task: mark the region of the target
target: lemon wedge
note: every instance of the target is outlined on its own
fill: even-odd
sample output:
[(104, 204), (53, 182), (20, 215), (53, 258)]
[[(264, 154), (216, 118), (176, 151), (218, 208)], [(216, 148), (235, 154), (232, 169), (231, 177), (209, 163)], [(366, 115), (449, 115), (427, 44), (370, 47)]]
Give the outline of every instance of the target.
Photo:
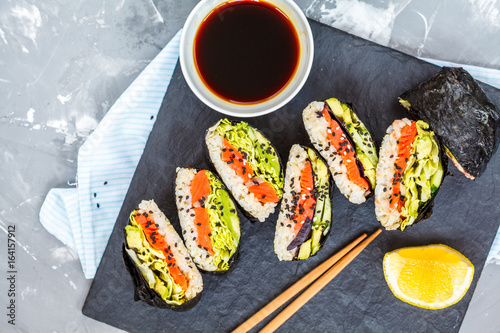
[(474, 274), (474, 267), (470, 261), (459, 252), (445, 245), (437, 244), (424, 246), (401, 248), (385, 254), (383, 261), (383, 267), (385, 278), (391, 290), (395, 296), (403, 301), (416, 306), (428, 309), (442, 309), (458, 302), (466, 293), (472, 281)]

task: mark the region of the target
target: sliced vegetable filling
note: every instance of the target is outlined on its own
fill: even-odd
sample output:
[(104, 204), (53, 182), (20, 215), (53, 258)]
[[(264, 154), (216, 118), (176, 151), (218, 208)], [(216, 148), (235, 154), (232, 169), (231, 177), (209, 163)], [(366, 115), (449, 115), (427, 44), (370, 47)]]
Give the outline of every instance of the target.
[(341, 125), (335, 120), (332, 118), (326, 105), (322, 111), (323, 116), (330, 126), (327, 130), (327, 138), (329, 141), (335, 148), (347, 170), (347, 175), (350, 181), (367, 191), (370, 190), (370, 185), (368, 181), (362, 173), (357, 163), (356, 151), (355, 149), (344, 132)]
[(316, 152), (312, 149), (296, 144), (291, 147), (287, 168), (284, 200), (282, 204), (276, 227), (274, 246), (275, 252), (280, 260), (304, 260), (315, 254), (321, 248), (330, 228), (331, 211), (330, 192), (330, 177), (326, 163), (318, 156)]
[(176, 187), (177, 204), (181, 226), (186, 245), (194, 262), (202, 269), (207, 272), (220, 272), (227, 271), (233, 261), (232, 256), (237, 252), (240, 236), (240, 223), (235, 205), (221, 181), (208, 170), (198, 170), (190, 168), (179, 168), (177, 172)]
[(142, 231), (145, 235), (148, 242), (154, 249), (165, 254), (165, 259), (163, 259), (167, 264), (169, 272), (176, 284), (177, 284), (185, 291), (187, 290), (188, 284), (186, 277), (182, 273), (177, 266), (169, 244), (167, 244), (163, 236), (159, 232), (158, 224), (155, 224), (153, 218), (147, 212), (135, 211), (132, 214), (133, 218)]
[(253, 193), (261, 204), (278, 202), (282, 196), (283, 177), (281, 173), (281, 168), (275, 151), (268, 141), (257, 131), (251, 128), (247, 123), (239, 122), (234, 125), (226, 119), (222, 119), (217, 130), (223, 137), (222, 161), (229, 165), (244, 182), (249, 192)]
[(405, 125), (401, 130), (401, 134), (397, 140), (397, 153), (394, 165), (394, 173), (392, 179), (392, 188), (390, 189), (389, 204), (390, 210), (400, 212), (400, 229), (403, 230), (409, 225), (413, 224), (418, 217), (422, 210), (431, 200), (440, 186), (443, 178), (444, 171), (441, 163), (439, 147), (433, 132), (429, 130), (429, 125), (425, 122), (418, 120)]
[(376, 185), (376, 167), (378, 163), (378, 154), (373, 140), (368, 130), (358, 117), (351, 107), (335, 98), (330, 98), (325, 101), (331, 111), (343, 124), (351, 139), (354, 144), (357, 158), (362, 167), (362, 174), (370, 183), (372, 189), (374, 189)]

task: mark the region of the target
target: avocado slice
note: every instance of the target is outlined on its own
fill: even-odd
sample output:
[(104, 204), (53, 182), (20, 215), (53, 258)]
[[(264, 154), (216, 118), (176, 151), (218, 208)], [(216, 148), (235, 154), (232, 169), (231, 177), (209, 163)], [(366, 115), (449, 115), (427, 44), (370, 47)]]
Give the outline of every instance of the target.
[(298, 256), (296, 257), (300, 260), (303, 260), (309, 258), (311, 254), (311, 239), (305, 241), (300, 247)]
[(326, 235), (330, 226), (331, 212), (331, 205), (329, 191), (329, 178), (328, 167), (322, 160), (318, 158), (314, 150), (308, 148), (308, 154), (315, 177), (315, 186), (317, 190), (317, 199), (315, 211), (313, 218), (313, 223), (311, 239), (311, 251), (310, 255), (312, 255), (319, 251), (321, 244), (322, 235)]
[(376, 180), (375, 177), (375, 172), (378, 161), (377, 151), (373, 140), (367, 128), (360, 120), (352, 109), (346, 104), (341, 102), (335, 98), (326, 99), (326, 102), (336, 117), (342, 122), (354, 141), (357, 157), (362, 164), (366, 175), (371, 184), (374, 189)]
[(209, 220), (211, 231), (211, 236), (212, 244), (215, 254), (213, 259), (218, 271), (224, 271), (229, 269), (231, 257), (235, 254), (239, 246), (240, 234), (240, 223), (236, 208), (228, 193), (223, 186), (222, 182), (209, 171), (205, 171), (209, 180), (211, 191), (206, 200), (205, 207), (209, 215)]

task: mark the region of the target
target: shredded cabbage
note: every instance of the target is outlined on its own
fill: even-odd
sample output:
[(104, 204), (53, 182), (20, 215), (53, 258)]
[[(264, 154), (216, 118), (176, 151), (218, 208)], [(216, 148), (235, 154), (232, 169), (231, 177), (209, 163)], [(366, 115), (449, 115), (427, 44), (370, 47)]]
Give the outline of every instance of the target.
[(428, 130), (429, 125), (421, 120), (416, 122), (417, 130), (417, 135), (413, 142), (413, 154), (408, 162), (407, 167), (404, 173), (402, 183), (405, 190), (405, 205), (402, 209), (401, 214), (405, 218), (401, 224), (401, 230), (415, 221), (418, 216), (420, 209), (428, 203), (440, 185), (443, 175), (443, 170), (439, 155), (439, 148), (434, 137), (434, 132)]
[(239, 122), (233, 125), (228, 119), (222, 119), (216, 129), (219, 134), (223, 136), (237, 149), (241, 148), (242, 151), (245, 152), (247, 161), (254, 171), (254, 177), (260, 177), (271, 185), (275, 191), (276, 195), (280, 198), (282, 198), (284, 179), (279, 161), (278, 154), (267, 139), (258, 131), (245, 122)]
[(164, 260), (163, 254), (156, 250), (150, 245), (145, 236), (143, 231), (141, 230), (134, 217), (135, 212), (134, 210), (130, 216), (130, 224), (125, 227), (126, 237), (128, 247), (127, 252), (136, 265), (139, 269), (151, 288), (157, 292), (167, 304), (179, 305), (187, 301), (185, 291), (179, 285), (175, 283), (169, 272), (167, 264)]

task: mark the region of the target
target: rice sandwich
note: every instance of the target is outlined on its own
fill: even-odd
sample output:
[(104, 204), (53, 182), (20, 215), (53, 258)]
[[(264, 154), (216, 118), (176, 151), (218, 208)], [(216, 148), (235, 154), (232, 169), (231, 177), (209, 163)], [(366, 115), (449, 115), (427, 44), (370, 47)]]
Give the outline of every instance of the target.
[(488, 98), (484, 91), (468, 72), (461, 68), (443, 67), (434, 75), (414, 88), (402, 94), (399, 100), (402, 105), (407, 108), (414, 118), (423, 120), (429, 124), (445, 147), (445, 151), (455, 165), (467, 178), (474, 179), (484, 172), (489, 161), (497, 149), (500, 136), (500, 112)]
[(304, 260), (317, 253), (326, 239), (330, 231), (332, 214), (331, 205), (331, 198), (332, 184), (327, 165), (314, 149), (295, 144), (291, 148), (286, 168), (283, 200), (276, 226), (274, 244), (274, 250), (280, 260), (288, 261), (293, 260)]
[(145, 200), (140, 203), (138, 208), (130, 214), (129, 223), (125, 228), (125, 235), (126, 241), (123, 248), (123, 255), (127, 268), (133, 279), (135, 290), (135, 299), (143, 301), (151, 305), (162, 308), (169, 308), (173, 310), (186, 310), (196, 304), (200, 297), (203, 289), (203, 281), (200, 273), (191, 259), (188, 252), (181, 239), (167, 218), (153, 200)]
[(443, 181), (446, 168), (446, 163), (438, 142), (433, 132), (429, 129), (429, 125), (423, 121), (413, 121), (406, 118), (396, 120), (388, 127), (380, 149), (379, 160), (376, 172), (377, 182), (375, 190), (375, 211), (377, 220), (388, 230), (399, 229), (404, 230), (406, 227), (430, 216), (432, 212), (432, 202)]
[(376, 182), (376, 168), (378, 161), (376, 146), (369, 132), (350, 106), (334, 98), (324, 101), (316, 101), (309, 104), (303, 111), (303, 123), (313, 145), (320, 153), (322, 157), (326, 160), (334, 180), (341, 193), (353, 203), (360, 204), (372, 195)]
[(240, 222), (236, 207), (224, 185), (210, 170), (198, 170), (191, 168), (178, 168), (175, 186), (176, 203), (183, 237), (187, 248), (193, 260), (200, 269), (207, 272), (220, 273), (226, 272), (232, 265), (236, 259), (240, 236)]
[(210, 159), (216, 170), (247, 218), (253, 221), (257, 220), (263, 222), (275, 209), (283, 194), (283, 173), (279, 155), (268, 139), (259, 131), (245, 122), (233, 122), (226, 119), (222, 119), (207, 130), (205, 139)]

